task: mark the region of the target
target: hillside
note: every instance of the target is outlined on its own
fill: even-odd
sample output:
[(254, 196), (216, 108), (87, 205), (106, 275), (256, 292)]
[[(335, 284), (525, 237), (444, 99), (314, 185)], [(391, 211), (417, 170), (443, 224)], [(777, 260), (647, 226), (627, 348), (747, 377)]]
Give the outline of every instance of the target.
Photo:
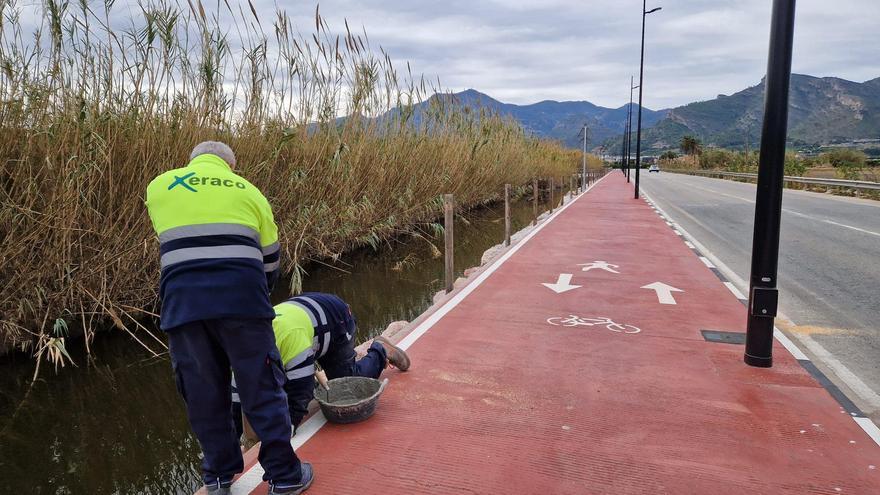
[[(586, 101), (557, 101), (547, 100), (528, 105), (519, 105), (500, 102), (485, 94), (471, 89), (465, 91), (448, 95), (436, 95), (431, 98), (452, 98), (457, 105), (474, 108), (483, 107), (514, 118), (522, 125), (527, 132), (539, 137), (558, 140), (570, 147), (580, 148), (582, 143), (580, 135), (583, 124), (587, 123), (590, 129), (590, 148), (594, 147), (605, 141), (621, 134), (625, 127), (627, 112), (627, 105), (615, 109), (598, 106)], [(645, 108), (643, 112), (643, 127), (649, 127), (660, 121), (665, 115), (665, 110), (656, 111)], [(423, 111), (429, 103), (422, 103), (416, 111)], [(634, 103), (633, 112), (637, 111), (638, 106)]]
[[(880, 138), (880, 78), (860, 83), (829, 77), (823, 78), (794, 74), (791, 81), (789, 127), (789, 146), (802, 148)], [(682, 136), (693, 135), (699, 138), (704, 144), (732, 148), (756, 147), (760, 137), (763, 114), (764, 81), (756, 85), (729, 96), (721, 95), (712, 100), (693, 103), (669, 110), (664, 119), (651, 129), (643, 132), (644, 146), (650, 150), (677, 148)], [(608, 144), (620, 143), (619, 138)]]

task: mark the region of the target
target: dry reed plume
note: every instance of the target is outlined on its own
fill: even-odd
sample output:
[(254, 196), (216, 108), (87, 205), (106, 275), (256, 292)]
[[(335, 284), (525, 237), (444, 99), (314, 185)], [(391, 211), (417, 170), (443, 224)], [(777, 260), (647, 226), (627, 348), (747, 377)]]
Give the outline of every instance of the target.
[(163, 343), (140, 324), (157, 305), (158, 247), (143, 205), (144, 186), (159, 172), (184, 164), (192, 145), (204, 139), (227, 140), (238, 155), (240, 173), (260, 187), (271, 201), (281, 233), (284, 267), (297, 285), (305, 259), (335, 256), (357, 245), (373, 244), (412, 225), (432, 221), (441, 210), (438, 195), (451, 192), (464, 209), (493, 198), (505, 183), (525, 184), (535, 177), (566, 176), (578, 169), (578, 153), (528, 137), (515, 123), (483, 111), (462, 109), (445, 97), (430, 98), (426, 112), (414, 106), (434, 91), (421, 79), (399, 75), (385, 51), (371, 49), (366, 34), (333, 34), (316, 10), (314, 31), (302, 36), (284, 11), (259, 16), (251, 4), (218, 3), (213, 12), (194, 2), (183, 6), (164, 0), (139, 2), (135, 16), (124, 21), (110, 0), (103, 4), (46, 0), (38, 11), (41, 21), (31, 32), (16, 1), (0, 0), (0, 240), (0, 347), (19, 347), (63, 361), (63, 337), (69, 325), (90, 332), (107, 320), (152, 350), (161, 350)]

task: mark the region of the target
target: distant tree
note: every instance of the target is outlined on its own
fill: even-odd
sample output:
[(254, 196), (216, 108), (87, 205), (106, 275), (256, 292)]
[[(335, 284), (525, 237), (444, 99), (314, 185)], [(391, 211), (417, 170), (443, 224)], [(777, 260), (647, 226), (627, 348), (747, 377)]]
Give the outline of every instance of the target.
[(697, 157), (701, 152), (701, 143), (697, 138), (693, 136), (688, 135), (682, 137), (680, 143), (680, 149), (687, 155), (693, 157), (695, 166), (696, 166), (697, 162)]
[(678, 156), (677, 153), (671, 150), (668, 150), (661, 154), (659, 158), (663, 161), (671, 160), (675, 160)]

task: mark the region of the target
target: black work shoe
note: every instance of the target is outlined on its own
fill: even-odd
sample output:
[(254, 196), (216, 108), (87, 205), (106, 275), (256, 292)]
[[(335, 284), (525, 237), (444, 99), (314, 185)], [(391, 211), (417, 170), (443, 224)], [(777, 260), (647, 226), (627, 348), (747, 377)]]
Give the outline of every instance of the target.
[(393, 344), (386, 338), (382, 336), (376, 336), (373, 341), (379, 342), (385, 348), (387, 357), (390, 364), (402, 371), (406, 371), (410, 368), (411, 362), (406, 352)]
[(301, 462), (301, 480), (299, 484), (279, 484), (277, 485), (270, 483), (269, 495), (296, 495), (305, 492), (311, 485), (314, 479), (314, 475), (311, 464), (306, 462)]

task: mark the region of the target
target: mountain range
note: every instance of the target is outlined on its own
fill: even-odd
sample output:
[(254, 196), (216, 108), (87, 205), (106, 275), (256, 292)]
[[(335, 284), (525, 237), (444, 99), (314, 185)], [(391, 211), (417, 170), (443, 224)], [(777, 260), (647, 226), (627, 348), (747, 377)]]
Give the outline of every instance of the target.
[[(859, 83), (831, 77), (821, 78), (793, 73), (790, 86), (789, 145), (798, 149), (858, 141), (880, 143), (880, 78)], [(706, 145), (730, 148), (756, 148), (759, 141), (763, 116), (764, 80), (758, 84), (731, 95), (719, 95), (715, 99), (697, 102), (670, 109), (660, 110), (643, 109), (643, 147), (650, 151), (677, 149), (682, 136), (692, 135)], [(528, 105), (519, 105), (503, 103), (473, 89), (451, 95), (460, 106), (483, 107), (514, 118), (529, 132), (538, 137), (558, 140), (567, 146), (581, 148), (581, 128), (586, 123), (589, 127), (590, 149), (606, 148), (611, 154), (620, 149), (628, 105), (617, 108), (605, 108), (586, 101), (543, 101)], [(639, 106), (633, 104), (634, 116)]]
[[(880, 141), (880, 78), (859, 83), (831, 77), (820, 78), (793, 73), (790, 86), (788, 132), (789, 147), (806, 148), (861, 141)], [(729, 148), (755, 148), (759, 142), (763, 118), (764, 80), (758, 84), (729, 96), (721, 95), (712, 100), (693, 103), (669, 110), (661, 121), (643, 133), (643, 146), (649, 149), (664, 149), (677, 148), (682, 136), (693, 135), (705, 144)]]
[[(558, 140), (567, 146), (578, 148), (582, 147), (582, 129), (584, 124), (588, 124), (588, 143), (591, 148), (606, 141), (622, 134), (626, 125), (628, 104), (618, 108), (601, 107), (587, 101), (557, 101), (547, 100), (527, 105), (520, 105), (504, 103), (476, 90), (469, 89), (465, 91), (448, 95), (435, 95), (431, 98), (452, 99), (458, 106), (475, 108), (481, 107), (516, 119), (526, 131), (538, 137)], [(643, 112), (643, 126), (648, 127), (657, 124), (666, 114), (666, 110), (656, 111), (645, 108)], [(639, 106), (633, 104), (633, 116)], [(427, 104), (421, 103), (422, 111)]]

